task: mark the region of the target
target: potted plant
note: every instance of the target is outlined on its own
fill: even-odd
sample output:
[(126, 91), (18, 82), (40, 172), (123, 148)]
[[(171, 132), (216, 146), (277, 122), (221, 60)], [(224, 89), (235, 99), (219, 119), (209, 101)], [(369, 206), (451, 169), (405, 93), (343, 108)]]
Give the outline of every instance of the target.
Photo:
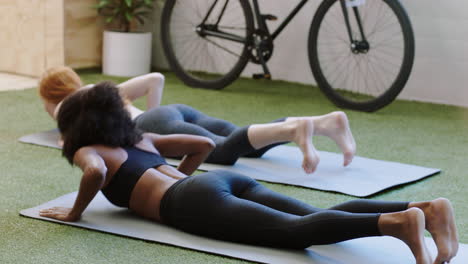
[(153, 4), (154, 0), (98, 0), (96, 7), (99, 15), (103, 16), (107, 25), (106, 29), (103, 36), (103, 73), (109, 75), (130, 77), (144, 74), (150, 72), (151, 64), (151, 49), (152, 33), (142, 31), (142, 27), (145, 23), (153, 8)]

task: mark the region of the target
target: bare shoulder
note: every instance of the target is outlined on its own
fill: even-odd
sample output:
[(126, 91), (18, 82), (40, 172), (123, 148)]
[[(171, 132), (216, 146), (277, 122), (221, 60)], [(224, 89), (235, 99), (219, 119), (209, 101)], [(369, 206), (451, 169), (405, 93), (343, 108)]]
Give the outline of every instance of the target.
[(98, 154), (97, 149), (95, 145), (90, 145), (92, 146), (86, 146), (82, 147), (76, 152), (74, 156), (75, 158), (89, 155)]
[(79, 166), (82, 167), (91, 163), (95, 163), (97, 161), (95, 160), (103, 161), (108, 156), (113, 155), (111, 154), (122, 152), (119, 148), (115, 148), (102, 145), (91, 145), (82, 147), (75, 153), (74, 158), (74, 163)]

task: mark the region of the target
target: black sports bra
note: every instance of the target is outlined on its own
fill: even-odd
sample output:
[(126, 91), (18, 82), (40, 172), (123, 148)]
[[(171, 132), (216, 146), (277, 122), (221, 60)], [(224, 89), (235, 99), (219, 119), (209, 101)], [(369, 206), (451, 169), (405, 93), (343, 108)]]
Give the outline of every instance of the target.
[(156, 168), (159, 166), (167, 164), (164, 158), (155, 153), (139, 149), (135, 147), (122, 148), (128, 153), (128, 158), (117, 171), (107, 186), (101, 190), (106, 198), (115, 205), (121, 207), (128, 207), (131, 194), (137, 182), (144, 173), (144, 172), (150, 168)]

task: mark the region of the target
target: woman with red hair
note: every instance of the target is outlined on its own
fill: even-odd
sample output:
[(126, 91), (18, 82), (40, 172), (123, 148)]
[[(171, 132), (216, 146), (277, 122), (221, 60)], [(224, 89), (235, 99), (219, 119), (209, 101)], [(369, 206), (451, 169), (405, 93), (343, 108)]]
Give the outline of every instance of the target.
[[(239, 127), (227, 121), (211, 117), (189, 106), (180, 104), (160, 105), (164, 84), (164, 76), (160, 73), (152, 73), (132, 78), (118, 85), (120, 95), (126, 100), (126, 107), (139, 130), (160, 134), (189, 134), (207, 137), (213, 140), (216, 146), (205, 162), (220, 164), (231, 165), (235, 163), (239, 157), (260, 157), (267, 151), (273, 147), (291, 141), (296, 143), (303, 153), (302, 167), (306, 173), (314, 172), (319, 161), (318, 153), (312, 143), (312, 136), (317, 135), (327, 136), (336, 142), (342, 151), (344, 156), (343, 166), (347, 166), (353, 159), (356, 148), (354, 139), (351, 132), (346, 114), (342, 112), (333, 112), (322, 116), (292, 117), (282, 118), (266, 124), (254, 124), (243, 127)], [(47, 70), (41, 78), (39, 90), (47, 112), (55, 119), (63, 99), (78, 90), (93, 87), (93, 84), (84, 86), (80, 78), (75, 71), (68, 67), (56, 67)], [(147, 99), (147, 110), (143, 111), (133, 106), (131, 102), (145, 95)]]

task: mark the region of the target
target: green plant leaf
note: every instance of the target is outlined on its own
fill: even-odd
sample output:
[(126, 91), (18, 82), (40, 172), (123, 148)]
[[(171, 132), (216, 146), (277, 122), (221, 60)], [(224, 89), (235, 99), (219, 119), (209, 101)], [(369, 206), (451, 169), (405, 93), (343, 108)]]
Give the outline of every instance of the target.
[(101, 8), (106, 6), (110, 3), (109, 2), (108, 0), (101, 0), (100, 2), (99, 0), (98, 6), (97, 4), (98, 8)]
[(92, 5), (92, 8), (97, 9), (105, 8), (111, 6), (109, 2), (109, 0), (102, 0), (100, 1), (96, 4)]
[(133, 15), (128, 12), (125, 12), (125, 17), (128, 22), (132, 21), (133, 17)]
[(144, 8), (149, 9), (153, 8), (152, 2), (154, 1), (150, 0), (143, 0), (145, 1), (140, 1), (135, 5), (135, 9), (140, 8)]
[(103, 17), (106, 23), (114, 23), (123, 31), (130, 31), (131, 29), (130, 25), (135, 19), (137, 23), (144, 24), (147, 18), (152, 14), (152, 11), (154, 0), (96, 0), (97, 4), (94, 6), (97, 10), (98, 14)]

